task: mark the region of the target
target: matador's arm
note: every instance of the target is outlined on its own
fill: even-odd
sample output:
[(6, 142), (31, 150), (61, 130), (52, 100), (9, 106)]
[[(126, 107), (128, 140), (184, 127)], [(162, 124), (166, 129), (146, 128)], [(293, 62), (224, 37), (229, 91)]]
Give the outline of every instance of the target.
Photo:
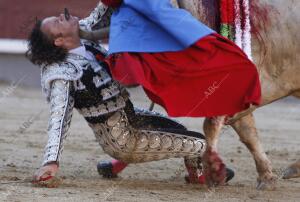
[(95, 9), (93, 10), (89, 16), (79, 21), (80, 29), (80, 34), (81, 38), (84, 38), (90, 40), (99, 40), (104, 39), (109, 37), (109, 28), (112, 14), (114, 10), (111, 8), (104, 5), (103, 3), (99, 2)]
[(74, 107), (74, 99), (72, 95), (71, 81), (59, 80), (54, 80), (51, 85), (50, 104), (50, 117), (48, 125), (48, 142), (45, 149), (43, 164), (44, 165), (54, 162), (58, 163), (61, 154), (63, 149), (63, 142), (67, 135), (67, 132), (70, 126), (72, 116), (72, 112)]

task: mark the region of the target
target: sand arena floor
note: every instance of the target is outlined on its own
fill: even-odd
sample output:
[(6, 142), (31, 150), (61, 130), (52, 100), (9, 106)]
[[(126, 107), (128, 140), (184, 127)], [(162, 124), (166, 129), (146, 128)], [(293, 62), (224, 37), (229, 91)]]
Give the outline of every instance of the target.
[[(50, 189), (34, 187), (30, 184), (16, 184), (0, 185), (0, 201), (107, 201), (126, 201), (130, 202), (139, 201), (227, 201), (231, 202), (238, 201), (300, 201), (300, 179), (286, 180), (279, 180), (276, 191), (255, 191), (256, 175), (255, 166), (250, 154), (239, 141), (237, 136), (232, 129), (228, 128), (224, 130), (219, 146), (220, 152), (228, 166), (236, 170), (236, 177), (228, 185), (209, 191), (203, 186), (198, 186), (185, 184), (184, 177), (183, 159), (174, 159), (129, 166), (116, 180), (106, 180), (101, 178), (96, 171), (96, 165), (99, 160), (109, 159), (98, 145), (91, 130), (81, 116), (75, 111), (69, 136), (65, 143), (65, 147), (61, 161), (59, 176), (65, 178), (62, 185), (55, 189)], [(41, 164), (44, 147), (47, 139), (46, 130), (48, 118), (48, 107), (39, 89), (23, 88), (19, 87), (13, 88), (8, 84), (0, 84), (0, 92), (9, 92), (0, 98), (0, 124), (1, 128), (0, 143), (0, 182), (13, 181), (30, 177)], [(273, 163), (274, 171), (279, 173), (290, 163), (296, 160), (300, 155), (299, 145), (300, 141), (300, 101), (290, 98), (272, 104), (256, 111), (255, 115), (261, 139), (270, 158)], [(132, 98), (137, 106), (148, 107), (149, 103), (140, 89), (131, 90)], [(202, 131), (202, 119), (179, 119), (192, 130)], [(162, 111), (157, 106), (155, 110)]]

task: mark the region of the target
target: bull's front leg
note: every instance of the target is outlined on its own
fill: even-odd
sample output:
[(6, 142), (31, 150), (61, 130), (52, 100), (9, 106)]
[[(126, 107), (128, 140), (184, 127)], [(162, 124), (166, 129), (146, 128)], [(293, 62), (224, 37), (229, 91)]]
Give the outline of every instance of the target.
[(259, 175), (257, 181), (258, 179), (257, 189), (264, 189), (271, 190), (275, 188), (276, 181), (277, 177), (273, 174), (271, 165), (270, 161), (267, 156), (263, 149), (263, 147), (259, 139), (257, 130), (255, 125), (255, 121), (253, 115), (254, 114), (250, 114), (246, 116), (241, 118), (234, 123), (233, 122), (232, 126), (238, 134), (240, 138), (241, 142), (243, 142), (247, 147), (251, 153), (255, 161), (258, 174)]
[(209, 187), (223, 184), (225, 181), (226, 176), (226, 172), (225, 165), (219, 156), (217, 152), (217, 145), (219, 136), (223, 126), (224, 125), (225, 117), (216, 117), (218, 118), (209, 119), (205, 119), (204, 124), (204, 131), (206, 138), (207, 144), (207, 148), (205, 153), (203, 157), (203, 161), (205, 178), (206, 183)]
[(283, 179), (287, 179), (300, 177), (300, 158), (298, 161), (287, 168), (283, 173)]

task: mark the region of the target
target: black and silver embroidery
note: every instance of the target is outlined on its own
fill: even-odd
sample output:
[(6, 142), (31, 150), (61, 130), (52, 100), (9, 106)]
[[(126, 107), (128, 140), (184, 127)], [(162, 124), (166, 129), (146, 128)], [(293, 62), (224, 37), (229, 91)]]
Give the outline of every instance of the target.
[[(89, 124), (93, 130), (97, 140), (102, 147), (104, 151), (113, 157), (128, 163), (135, 163), (144, 162), (169, 158), (184, 157), (186, 159), (199, 159), (205, 150), (206, 144), (204, 138), (201, 134), (189, 131), (181, 124), (159, 114), (143, 110), (135, 109), (129, 99), (129, 95), (125, 88), (111, 78), (110, 73), (105, 63), (95, 61), (91, 61), (79, 55), (69, 54), (67, 60), (62, 63), (43, 67), (41, 77), (42, 88), (51, 106), (48, 133), (49, 138), (45, 150), (44, 165), (52, 161), (58, 161), (63, 148), (63, 141), (67, 136), (67, 132), (70, 126), (73, 108), (76, 108)], [(110, 11), (100, 3), (93, 13), (79, 24), (89, 29), (99, 21), (106, 18)], [(86, 48), (94, 54), (106, 55), (107, 51), (97, 44), (89, 41), (82, 41)]]
[(113, 9), (106, 6), (103, 3), (99, 2), (97, 6), (91, 13), (87, 18), (85, 18), (79, 22), (81, 29), (84, 29), (88, 31), (95, 30), (102, 28), (109, 27), (110, 25), (111, 17), (113, 13), (114, 10)]

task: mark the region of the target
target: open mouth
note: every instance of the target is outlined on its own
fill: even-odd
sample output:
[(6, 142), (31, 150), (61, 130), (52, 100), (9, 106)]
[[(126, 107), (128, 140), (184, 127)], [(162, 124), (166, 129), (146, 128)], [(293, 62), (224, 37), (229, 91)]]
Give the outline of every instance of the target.
[(64, 11), (65, 18), (68, 22), (70, 18), (70, 14), (67, 8), (65, 8)]

